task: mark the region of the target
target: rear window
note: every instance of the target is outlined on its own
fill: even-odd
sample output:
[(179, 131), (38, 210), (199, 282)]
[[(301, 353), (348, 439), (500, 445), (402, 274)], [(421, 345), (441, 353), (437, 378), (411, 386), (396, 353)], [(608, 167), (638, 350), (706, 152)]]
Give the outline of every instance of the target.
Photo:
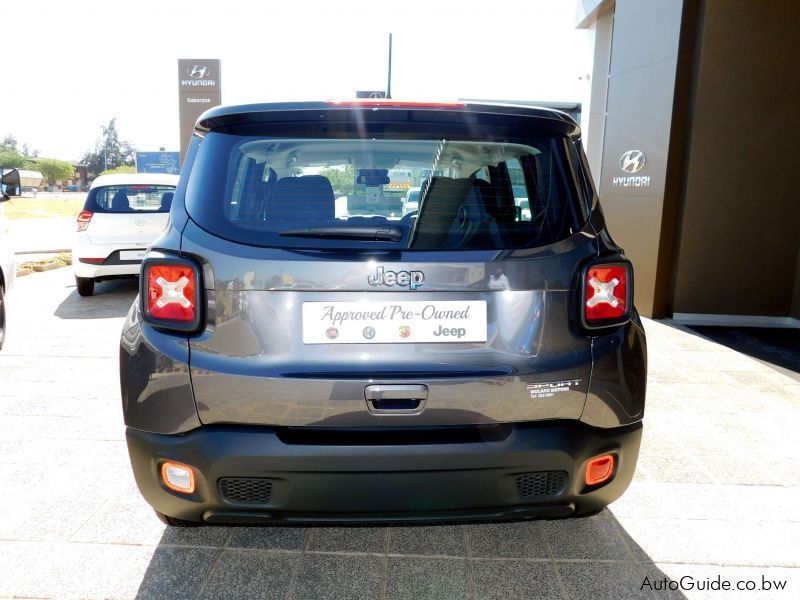
[(116, 213), (169, 212), (175, 189), (175, 186), (140, 184), (129, 184), (100, 187), (92, 189), (87, 197), (85, 209), (93, 212), (108, 213)]
[(553, 243), (571, 235), (581, 226), (580, 203), (567, 157), (573, 142), (559, 134), (513, 139), (494, 139), (473, 133), (465, 138), (393, 134), (364, 137), (273, 137), (211, 132), (203, 139), (190, 176), (186, 199), (187, 210), (200, 226), (221, 237), (248, 244), (273, 247), (342, 248), (405, 248), (423, 250), (522, 249)]

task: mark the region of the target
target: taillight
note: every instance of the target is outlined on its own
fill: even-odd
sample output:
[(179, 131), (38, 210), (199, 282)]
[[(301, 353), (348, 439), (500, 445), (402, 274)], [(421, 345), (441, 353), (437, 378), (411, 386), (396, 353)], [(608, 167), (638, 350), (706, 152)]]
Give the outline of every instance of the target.
[(589, 327), (599, 327), (619, 324), (626, 321), (630, 318), (632, 307), (632, 270), (630, 264), (625, 262), (595, 264), (586, 269), (583, 284), (583, 314), (584, 324)]
[(85, 231), (88, 227), (90, 223), (93, 216), (93, 212), (86, 210), (82, 210), (79, 214), (77, 218), (77, 231), (80, 232)]
[(171, 258), (165, 259), (152, 258), (144, 261), (142, 269), (142, 298), (145, 319), (153, 324), (164, 327), (186, 331), (198, 329), (200, 321), (200, 280), (199, 271), (195, 265), (184, 259)]

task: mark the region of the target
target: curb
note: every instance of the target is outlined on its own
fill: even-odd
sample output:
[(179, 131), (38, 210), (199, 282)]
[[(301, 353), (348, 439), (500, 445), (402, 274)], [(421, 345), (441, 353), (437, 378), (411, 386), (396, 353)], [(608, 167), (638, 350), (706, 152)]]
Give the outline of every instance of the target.
[(49, 263), (41, 265), (33, 265), (32, 268), (34, 272), (45, 272), (51, 270), (57, 269), (66, 266), (65, 264), (60, 264), (53, 262), (55, 263)]
[(73, 250), (70, 248), (66, 248), (64, 249), (40, 250), (31, 250), (19, 251), (15, 252), (15, 256), (18, 255), (45, 254), (57, 254), (66, 252), (70, 252)]

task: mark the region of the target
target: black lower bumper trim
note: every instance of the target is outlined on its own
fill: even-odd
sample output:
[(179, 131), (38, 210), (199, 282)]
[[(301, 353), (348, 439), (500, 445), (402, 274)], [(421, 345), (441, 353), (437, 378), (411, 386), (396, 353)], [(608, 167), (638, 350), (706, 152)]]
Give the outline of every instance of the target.
[[(347, 444), (345, 435), (339, 444), (286, 443), (275, 427), (207, 426), (182, 435), (153, 434), (127, 428), (127, 441), (136, 481), (145, 499), (160, 513), (180, 519), (213, 523), (340, 523), (472, 521), (562, 517), (596, 512), (620, 496), (632, 480), (641, 437), (641, 423), (613, 429), (593, 428), (574, 421), (511, 424), (509, 433), (504, 439), (458, 443), (384, 444)], [(195, 469), (196, 491), (189, 497), (168, 489), (159, 479), (160, 465), (167, 460), (188, 464)], [(610, 481), (594, 488), (584, 485), (586, 463), (591, 457), (607, 453), (615, 455), (616, 469)], [(228, 478), (268, 480), (271, 492), (248, 504), (252, 490), (245, 490), (232, 501), (224, 495), (219, 483)], [(521, 477), (560, 472), (560, 484), (519, 486)]]
[(427, 514), (415, 512), (391, 514), (374, 513), (370, 514), (347, 514), (339, 515), (327, 513), (255, 512), (240, 511), (208, 510), (202, 515), (205, 523), (225, 525), (258, 524), (336, 524), (340, 523), (355, 524), (361, 523), (370, 524), (378, 524), (407, 523), (426, 524), (458, 521), (469, 522), (498, 521), (543, 518), (565, 518), (575, 513), (575, 505), (570, 503), (565, 505), (521, 507), (506, 509), (475, 511), (456, 511)]

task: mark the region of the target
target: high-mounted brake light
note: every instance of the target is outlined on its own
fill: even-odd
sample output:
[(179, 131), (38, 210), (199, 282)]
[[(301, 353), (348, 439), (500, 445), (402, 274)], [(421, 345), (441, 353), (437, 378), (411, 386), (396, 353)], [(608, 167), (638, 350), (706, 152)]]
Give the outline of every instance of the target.
[(145, 297), (146, 317), (153, 319), (158, 324), (168, 325), (173, 324), (181, 325), (180, 329), (192, 328), (198, 322), (198, 272), (192, 265), (171, 261), (160, 262), (156, 260), (144, 262), (143, 270), (143, 281), (146, 282)]
[(596, 325), (613, 324), (627, 319), (631, 312), (631, 269), (629, 263), (614, 263), (593, 265), (586, 270), (584, 285), (584, 317), (587, 325)]
[(329, 101), (328, 104), (333, 106), (368, 107), (431, 108), (461, 108), (465, 106), (465, 102), (431, 102), (409, 101), (396, 101), (389, 99), (360, 99), (356, 100), (336, 101)]
[(86, 210), (82, 210), (79, 214), (77, 218), (77, 232), (81, 232), (86, 230), (90, 223), (93, 216), (93, 212)]

